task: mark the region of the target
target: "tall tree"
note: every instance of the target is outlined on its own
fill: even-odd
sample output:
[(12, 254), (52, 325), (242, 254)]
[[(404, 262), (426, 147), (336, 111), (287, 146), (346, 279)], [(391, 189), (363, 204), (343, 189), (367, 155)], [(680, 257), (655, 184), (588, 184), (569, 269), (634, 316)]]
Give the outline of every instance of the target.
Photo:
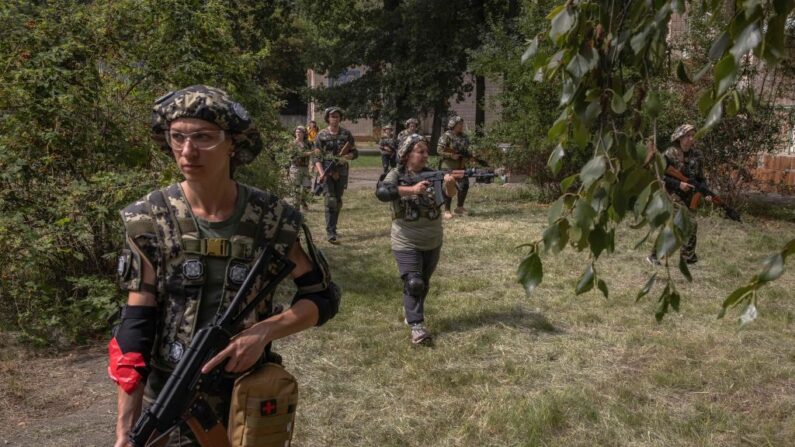
[(509, 11), (511, 2), (463, 0), (437, 1), (411, 0), (359, 1), (347, 0), (331, 3), (319, 3), (306, 0), (301, 8), (312, 30), (312, 48), (305, 53), (307, 65), (334, 78), (352, 67), (364, 67), (362, 76), (341, 85), (323, 86), (308, 93), (323, 105), (337, 104), (347, 109), (349, 116), (356, 118), (370, 118), (383, 122), (391, 122), (419, 114), (434, 114), (433, 141), (438, 138), (442, 119), (450, 112), (449, 98), (461, 99), (474, 88), (465, 76), (469, 63), (468, 51), (479, 46), (485, 19), (492, 17), (502, 17)]

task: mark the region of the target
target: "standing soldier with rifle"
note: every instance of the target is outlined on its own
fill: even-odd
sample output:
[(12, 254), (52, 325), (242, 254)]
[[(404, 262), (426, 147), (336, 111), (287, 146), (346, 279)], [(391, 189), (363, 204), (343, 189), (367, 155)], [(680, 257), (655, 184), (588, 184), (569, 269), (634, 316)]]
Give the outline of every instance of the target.
[(394, 129), (392, 125), (387, 124), (382, 129), (382, 136), (378, 143), (378, 148), (381, 154), (381, 158), (383, 170), (383, 175), (387, 174), (391, 168), (395, 168), (397, 161), (397, 141), (393, 136), (393, 131)]
[(351, 132), (340, 126), (343, 115), (342, 110), (337, 107), (330, 107), (324, 110), (324, 119), (329, 126), (319, 132), (314, 142), (316, 157), (314, 164), (318, 174), (317, 182), (325, 197), (325, 215), (327, 239), (332, 244), (338, 244), (337, 224), (342, 206), (342, 197), (348, 182), (349, 168), (348, 161), (358, 158), (358, 151), (355, 146), (355, 141)]
[(290, 147), (290, 164), (288, 172), (289, 180), (292, 187), (292, 193), (294, 202), (292, 206), (299, 207), (304, 211), (308, 210), (308, 197), (310, 193), (311, 183), (311, 177), (309, 173), (309, 164), (312, 153), (312, 147), (307, 138), (307, 129), (303, 126), (297, 126), (294, 131), (295, 138)]
[[(256, 424), (260, 429), (247, 440), (261, 446), (290, 444), (297, 397), (296, 380), (280, 366), (280, 357), (270, 350), (272, 341), (324, 323), (336, 314), (340, 299), (339, 290), (332, 282), (324, 257), (315, 247), (300, 212), (271, 194), (236, 182), (232, 177), (236, 168), (252, 161), (262, 149), (261, 137), (244, 108), (220, 89), (198, 85), (169, 93), (155, 101), (152, 118), (152, 138), (174, 159), (185, 180), (151, 193), (120, 211), (126, 232), (125, 247), (117, 262), (121, 287), (129, 294), (109, 348), (109, 374), (119, 387), (115, 447), (156, 445), (242, 446), (241, 436)], [(292, 276), (298, 290), (288, 311), (276, 312), (271, 302), (275, 287), (288, 275)]]
[[(464, 124), (464, 120), (460, 116), (454, 115), (449, 120), (447, 126), (447, 131), (440, 137), (437, 147), (437, 152), (441, 158), (440, 163), (441, 167), (452, 170), (457, 170), (466, 169), (468, 162), (472, 159), (469, 149), (470, 142), (463, 130)], [(454, 211), (457, 215), (464, 215), (468, 212), (464, 207), (464, 203), (466, 199), (469, 187), (469, 180), (467, 176), (457, 181), (458, 191), (457, 202), (457, 206)], [(445, 204), (445, 210), (444, 215), (445, 219), (450, 219), (454, 217), (451, 211), (452, 198), (448, 198)]]
[[(424, 302), (429, 290), (430, 278), (435, 269), (439, 259), (443, 237), (443, 231), (440, 216), (440, 210), (445, 198), (456, 194), (455, 180), (452, 174), (444, 174), (428, 169), (429, 143), (422, 135), (414, 134), (405, 138), (398, 151), (399, 164), (397, 168), (391, 170), (377, 186), (376, 195), (380, 201), (391, 203), (393, 217), (391, 233), (391, 245), (404, 286), (403, 297), (405, 321), (411, 328), (410, 337), (412, 343), (416, 345), (430, 340), (431, 336), (424, 323)], [(422, 173), (442, 174), (435, 184), (419, 177)]]
[[(664, 179), (665, 188), (673, 198), (695, 213), (702, 197), (706, 200), (715, 203), (724, 208), (728, 217), (734, 220), (740, 221), (739, 213), (722, 203), (719, 197), (707, 189), (703, 168), (704, 163), (701, 151), (694, 149), (695, 139), (695, 127), (690, 124), (683, 124), (676, 128), (671, 136), (671, 146), (663, 153), (666, 164)], [(690, 235), (687, 242), (683, 244), (680, 253), (681, 260), (689, 264), (698, 263), (698, 257), (696, 253), (697, 237), (697, 223), (694, 217)], [(646, 258), (651, 265), (661, 265), (655, 250)]]

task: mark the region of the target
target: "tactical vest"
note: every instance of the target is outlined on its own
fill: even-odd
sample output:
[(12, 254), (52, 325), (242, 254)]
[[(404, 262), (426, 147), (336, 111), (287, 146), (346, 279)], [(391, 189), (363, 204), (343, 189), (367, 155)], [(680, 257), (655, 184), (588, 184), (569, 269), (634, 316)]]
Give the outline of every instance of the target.
[[(321, 149), (321, 158), (328, 159), (338, 157), (342, 149), (347, 141), (352, 138), (352, 134), (346, 129), (340, 127), (337, 134), (333, 134), (326, 129), (321, 130), (318, 134), (315, 141), (315, 146)], [(344, 159), (338, 159), (338, 170), (341, 175), (348, 176), (348, 161)]]
[[(448, 144), (455, 154), (468, 155), (469, 153), (469, 145), (470, 145), (468, 137), (464, 134), (456, 135), (451, 131), (446, 131), (443, 137), (444, 138), (443, 147), (440, 148), (440, 153)], [(441, 158), (441, 165), (448, 169), (464, 169), (466, 166), (466, 162), (463, 158), (456, 160), (449, 158)]]
[[(402, 219), (408, 221), (414, 221), (422, 217), (432, 220), (439, 218), (440, 214), (439, 208), (435, 203), (430, 192), (422, 196), (410, 196), (402, 197), (391, 202), (392, 204), (392, 219)], [(406, 174), (398, 172), (398, 186), (406, 186), (410, 184), (401, 180), (406, 178)], [(425, 171), (431, 171), (431, 169), (426, 168)]]
[[(267, 245), (272, 245), (279, 255), (286, 255), (297, 237), (302, 225), (301, 214), (271, 194), (249, 187), (249, 197), (236, 234), (228, 239), (200, 237), (196, 221), (179, 185), (175, 184), (164, 189), (152, 192), (143, 199), (125, 208), (121, 213), (129, 240), (137, 245), (155, 269), (158, 306), (160, 310), (153, 365), (170, 370), (177, 365), (194, 334), (205, 276), (205, 257), (222, 257), (228, 259), (226, 270), (221, 310), (226, 308), (247, 275), (252, 262)], [(269, 316), (272, 309), (272, 296), (268, 296), (246, 319), (238, 332)], [(273, 275), (273, 266), (267, 266), (254, 284), (265, 284)], [(141, 284), (132, 277), (126, 288), (133, 291)]]

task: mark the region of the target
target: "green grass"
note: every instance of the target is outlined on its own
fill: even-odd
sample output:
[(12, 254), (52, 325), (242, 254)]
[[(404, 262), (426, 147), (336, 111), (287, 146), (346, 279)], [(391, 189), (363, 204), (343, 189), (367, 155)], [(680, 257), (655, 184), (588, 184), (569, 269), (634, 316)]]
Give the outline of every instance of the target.
[[(371, 190), (348, 191), (340, 222), (341, 246), (320, 243), (345, 294), (339, 315), (327, 325), (275, 344), (290, 370), (298, 377), (301, 388), (295, 445), (374, 446), (694, 446), (789, 445), (795, 437), (795, 303), (795, 277), (791, 270), (760, 294), (760, 319), (740, 329), (734, 312), (724, 320), (715, 320), (721, 300), (735, 287), (755, 274), (761, 260), (795, 233), (795, 224), (749, 216), (743, 225), (716, 217), (700, 218), (698, 251), (701, 262), (691, 269), (695, 281), (689, 284), (676, 272), (683, 297), (681, 314), (671, 314), (659, 325), (654, 320), (655, 297), (661, 292), (659, 284), (641, 303), (634, 304), (635, 295), (653, 269), (643, 261), (649, 247), (631, 250), (642, 232), (624, 229), (615, 254), (602, 257), (596, 268), (611, 288), (609, 301), (595, 291), (575, 298), (572, 288), (585, 265), (586, 255), (568, 249), (557, 256), (544, 256), (544, 281), (531, 299), (515, 281), (515, 269), (524, 252), (514, 247), (537, 237), (546, 223), (546, 207), (522, 200), (520, 191), (493, 186), (472, 188), (468, 202), (472, 216), (445, 222), (445, 244), (426, 305), (427, 323), (436, 336), (433, 348), (412, 348), (402, 319), (401, 286), (389, 244), (389, 215), (386, 205), (376, 202)], [(322, 235), (323, 215), (319, 202), (306, 216), (316, 235)]]
[[(381, 160), (380, 155), (361, 155), (356, 159), (351, 161), (350, 164), (353, 168), (381, 168)], [(435, 156), (431, 156), (429, 160), (428, 166), (435, 167), (437, 166), (437, 160)]]

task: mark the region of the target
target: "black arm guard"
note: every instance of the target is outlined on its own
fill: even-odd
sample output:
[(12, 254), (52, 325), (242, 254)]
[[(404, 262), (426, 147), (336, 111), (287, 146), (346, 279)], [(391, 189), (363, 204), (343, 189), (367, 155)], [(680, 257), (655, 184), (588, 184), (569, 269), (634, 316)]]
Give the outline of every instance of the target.
[(318, 318), (317, 327), (322, 325), (337, 314), (341, 298), (341, 293), (339, 287), (330, 281), (325, 288), (319, 291), (307, 292), (301, 290), (309, 288), (313, 285), (322, 283), (324, 278), (321, 272), (317, 270), (313, 270), (293, 280), (299, 289), (292, 301), (292, 305), (301, 300), (309, 300), (315, 304), (318, 309)]
[(390, 202), (395, 200), (400, 199), (400, 196), (397, 185), (390, 183), (385, 183), (382, 181), (377, 183), (376, 190), (376, 196), (380, 201), (385, 202)]
[[(127, 305), (122, 308), (119, 326), (115, 329), (114, 337), (122, 353), (123, 354), (134, 352), (140, 353), (143, 357), (145, 364), (149, 366), (149, 362), (155, 338), (157, 315), (157, 308), (152, 306), (145, 306)], [(148, 376), (148, 367), (141, 367), (139, 366), (135, 368), (144, 379)]]

